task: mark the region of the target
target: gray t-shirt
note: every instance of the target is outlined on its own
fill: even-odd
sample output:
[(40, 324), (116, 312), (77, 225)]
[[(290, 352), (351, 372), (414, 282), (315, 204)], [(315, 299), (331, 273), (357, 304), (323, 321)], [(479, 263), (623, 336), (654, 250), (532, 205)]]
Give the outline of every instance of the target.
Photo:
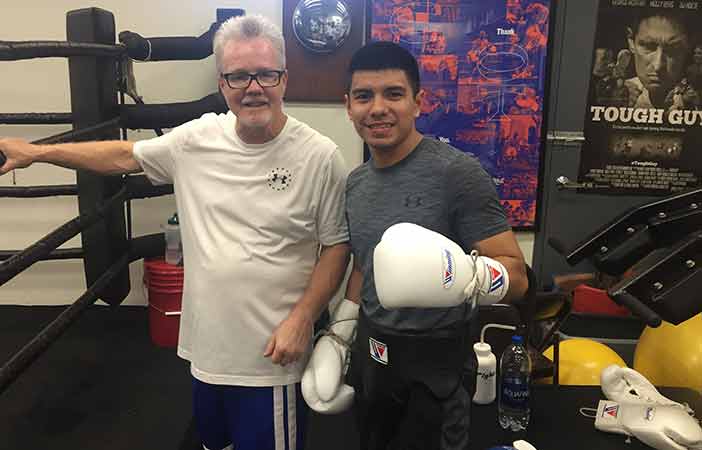
[(362, 309), (372, 322), (391, 331), (424, 331), (449, 327), (467, 319), (470, 312), (468, 303), (452, 308), (404, 308), (391, 311), (383, 309), (378, 301), (373, 274), (373, 251), (385, 230), (393, 224), (404, 222), (414, 223), (443, 234), (455, 241), (468, 253), (475, 243), (510, 229), (498, 199), (493, 181), (476, 159), (440, 141), (424, 138), (406, 158), (390, 167), (376, 168), (372, 159), (354, 170), (349, 176), (346, 187), (346, 209), (350, 235), (350, 242), (356, 265), (360, 267), (363, 273), (362, 296)]

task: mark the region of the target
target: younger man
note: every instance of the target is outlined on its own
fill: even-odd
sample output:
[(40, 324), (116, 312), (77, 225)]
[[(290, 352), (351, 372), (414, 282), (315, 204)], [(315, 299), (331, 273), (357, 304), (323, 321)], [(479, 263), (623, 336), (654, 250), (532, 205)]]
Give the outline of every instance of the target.
[[(354, 267), (348, 283), (347, 298), (362, 304), (350, 374), (356, 393), (362, 448), (369, 450), (393, 448), (403, 442), (403, 449), (411, 448), (452, 450), (468, 448), (470, 398), (462, 384), (463, 366), (470, 353), (466, 338), (471, 309), (468, 303), (452, 308), (401, 308), (390, 311), (383, 308), (379, 302), (374, 281), (373, 251), (387, 228), (396, 223), (411, 222), (442, 234), (460, 244), (467, 254), (474, 249), (501, 264), (510, 279), (502, 301), (517, 299), (526, 293), (527, 283), (524, 259), (499, 202), (492, 180), (475, 159), (442, 142), (422, 136), (415, 127), (422, 99), (417, 62), (409, 52), (391, 42), (373, 42), (357, 51), (350, 62), (348, 91), (346, 97), (347, 112), (358, 133), (369, 147), (372, 158), (349, 175), (346, 190), (347, 200), (346, 209)], [(386, 346), (389, 357), (384, 364), (371, 357), (370, 342), (379, 342)]]

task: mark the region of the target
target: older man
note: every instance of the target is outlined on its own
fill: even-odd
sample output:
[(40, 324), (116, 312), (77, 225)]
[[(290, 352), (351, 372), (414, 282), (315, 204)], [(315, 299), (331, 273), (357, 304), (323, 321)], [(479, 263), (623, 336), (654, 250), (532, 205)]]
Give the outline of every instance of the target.
[(213, 44), (219, 75), (219, 85), (229, 107), (228, 114), (209, 114), (174, 129), (164, 136), (140, 142), (108, 141), (38, 146), (16, 139), (0, 139), (0, 149), (7, 158), (0, 174), (41, 162), (111, 174), (143, 171), (154, 184), (173, 183), (181, 225), (185, 261), (185, 282), (178, 354), (192, 363), (195, 415), (205, 449), (270, 450), (302, 448), (305, 413), (298, 386), (310, 346), (314, 322), (340, 284), (348, 262), (348, 233), (344, 215), (346, 168), (335, 143), (282, 111), (287, 78), (283, 37), (278, 29), (260, 16), (230, 18), (217, 32)]

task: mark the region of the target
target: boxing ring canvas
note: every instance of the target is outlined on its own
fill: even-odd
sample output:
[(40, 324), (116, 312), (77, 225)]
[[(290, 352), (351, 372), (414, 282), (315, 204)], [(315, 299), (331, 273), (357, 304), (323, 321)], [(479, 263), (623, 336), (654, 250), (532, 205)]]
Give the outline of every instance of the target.
[(545, 135), (545, 102), (549, 61), (549, 23), (552, 0), (383, 0), (369, 2), (370, 39), (393, 41), (408, 49), (418, 60), (422, 85), (425, 92), (417, 125), (420, 132), (448, 143), (464, 152), (474, 155), (493, 178), (502, 204), (513, 227), (517, 229), (533, 229), (536, 224), (536, 212), (542, 155)]

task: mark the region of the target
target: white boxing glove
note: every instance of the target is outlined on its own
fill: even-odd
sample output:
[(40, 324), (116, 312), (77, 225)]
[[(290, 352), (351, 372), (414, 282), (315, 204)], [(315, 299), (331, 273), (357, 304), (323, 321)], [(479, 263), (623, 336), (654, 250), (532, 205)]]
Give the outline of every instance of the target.
[(499, 262), (490, 258), (473, 254), (467, 255), (459, 245), (441, 234), (411, 223), (399, 223), (387, 228), (374, 251), (374, 276), (377, 295), (382, 306), (389, 310), (407, 307), (453, 307), (459, 305), (468, 299), (479, 304), (490, 304), (498, 302), (506, 295), (509, 285), (509, 277), (506, 268)]
[(610, 400), (621, 403), (648, 404), (671, 406), (678, 407), (690, 414), (694, 414), (694, 411), (687, 406), (671, 400), (659, 393), (657, 389), (640, 373), (632, 369), (615, 365), (611, 365), (602, 370), (601, 375), (601, 387), (604, 395)]
[(353, 388), (344, 383), (344, 377), (348, 368), (348, 358), (351, 345), (355, 337), (359, 308), (358, 304), (345, 299), (338, 306), (332, 315), (329, 328), (317, 341), (302, 377), (301, 386), (302, 395), (309, 407), (315, 411), (326, 414), (335, 414), (345, 411), (352, 405), (355, 392)]
[(596, 428), (602, 431), (623, 434), (635, 437), (645, 444), (659, 450), (679, 450), (702, 449), (702, 428), (696, 419), (679, 407), (670, 405), (666, 406), (639, 404), (629, 404), (603, 400), (599, 402), (595, 424)]

